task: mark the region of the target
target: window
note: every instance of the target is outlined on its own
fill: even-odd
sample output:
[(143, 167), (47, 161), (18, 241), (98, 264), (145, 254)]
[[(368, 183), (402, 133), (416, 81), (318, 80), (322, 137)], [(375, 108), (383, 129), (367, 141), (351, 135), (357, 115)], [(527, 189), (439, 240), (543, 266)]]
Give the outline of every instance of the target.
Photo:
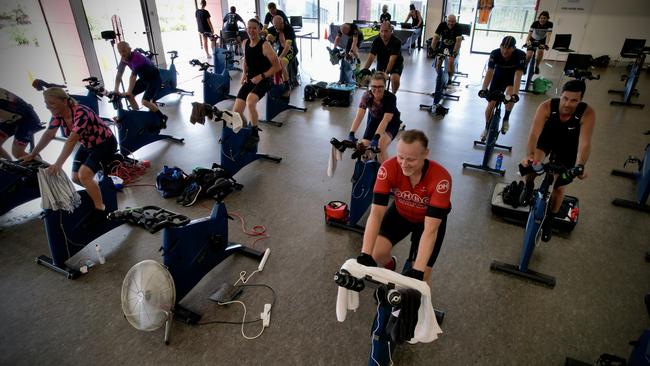
[(357, 20), (378, 21), (383, 4), (388, 5), (388, 11), (391, 15), (391, 20), (400, 23), (405, 21), (409, 13), (409, 8), (412, 3), (417, 8), (425, 19), (426, 15), (425, 4), (421, 1), (399, 0), (359, 0)]
[(261, 0), (260, 5), (260, 18), (263, 20), (268, 11), (267, 6), (269, 2), (275, 2), (279, 10), (284, 11), (287, 16), (302, 16), (303, 26), (300, 33), (312, 33), (311, 38), (320, 38), (321, 34), (321, 27), (324, 31), (325, 25), (332, 23), (342, 23), (344, 0), (281, 0), (277, 1), (269, 0)]
[(479, 24), (475, 21), (471, 52), (488, 53), (499, 47), (502, 38), (508, 35), (512, 35), (519, 40), (521, 45), (525, 40), (530, 26), (535, 19), (536, 12), (535, 11), (536, 0), (500, 0), (492, 10), (487, 24)]

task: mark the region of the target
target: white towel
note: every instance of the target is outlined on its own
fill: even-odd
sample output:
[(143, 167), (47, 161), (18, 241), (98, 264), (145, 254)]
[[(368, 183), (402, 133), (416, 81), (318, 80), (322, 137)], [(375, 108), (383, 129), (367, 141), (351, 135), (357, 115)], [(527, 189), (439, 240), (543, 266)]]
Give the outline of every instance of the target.
[[(342, 265), (341, 269), (346, 270), (353, 276), (360, 279), (369, 276), (375, 281), (385, 284), (392, 283), (397, 289), (404, 288), (411, 288), (421, 292), (421, 303), (418, 312), (418, 322), (415, 328), (414, 337), (408, 342), (413, 344), (420, 342), (428, 343), (436, 340), (442, 331), (437, 322), (433, 308), (431, 298), (430, 288), (425, 282), (414, 279), (383, 268), (363, 266), (354, 259), (349, 259)], [(339, 286), (337, 298), (337, 307), (336, 311), (338, 321), (343, 322), (346, 318), (347, 310), (351, 310), (356, 311), (359, 306), (359, 293), (355, 291)]]
[(328, 177), (332, 177), (333, 176), (336, 169), (337, 163), (337, 161), (342, 159), (342, 153), (337, 149), (333, 146), (332, 145), (329, 158), (327, 171), (327, 175)]
[(60, 210), (64, 210), (68, 212), (74, 211), (81, 203), (81, 198), (79, 194), (75, 189), (73, 184), (66, 174), (61, 170), (56, 174), (51, 174), (42, 168), (39, 168), (37, 175), (42, 199), (42, 209)]

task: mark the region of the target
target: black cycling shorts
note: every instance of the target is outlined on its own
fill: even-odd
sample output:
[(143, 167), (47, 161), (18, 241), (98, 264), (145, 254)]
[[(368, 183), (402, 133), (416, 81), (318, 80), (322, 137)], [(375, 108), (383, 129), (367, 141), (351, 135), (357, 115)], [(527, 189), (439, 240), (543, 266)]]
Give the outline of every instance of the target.
[(245, 101), (247, 97), (251, 92), (257, 95), (259, 99), (262, 99), (265, 95), (272, 87), (272, 83), (270, 78), (265, 78), (257, 84), (251, 82), (247, 82), (241, 85), (241, 87), (237, 95), (236, 99), (241, 99)]
[(40, 123), (40, 119), (36, 113), (32, 111), (29, 116), (22, 117), (21, 119), (14, 122), (8, 122), (0, 123), (0, 137), (8, 138), (14, 135), (14, 143), (23, 146), (28, 144), (32, 141), (34, 133), (35, 133), (43, 128)]
[(566, 146), (566, 144), (553, 143), (557, 140), (546, 130), (543, 130), (538, 139), (537, 148), (543, 151), (546, 155), (550, 155), (549, 159), (551, 163), (563, 165), (566, 168), (571, 168), (575, 166), (577, 155), (578, 146)]
[(162, 85), (162, 80), (159, 72), (156, 68), (156, 72), (151, 74), (144, 77), (143, 76), (139, 77), (135, 84), (132, 95), (136, 96), (144, 91), (143, 100), (154, 101), (156, 96)]
[[(394, 140), (399, 131), (401, 124), (401, 113), (398, 111), (393, 117), (386, 127), (385, 132), (391, 136), (391, 140)], [(377, 121), (374, 121), (369, 114), (367, 119), (366, 128), (364, 132), (363, 139), (372, 140), (380, 123), (381, 123), (381, 119)]]
[(509, 75), (497, 77), (495, 74), (495, 76), (492, 80), (488, 89), (490, 93), (497, 91), (505, 92), (506, 88), (509, 86), (513, 86), (514, 82), (514, 73), (511, 78)]
[[(117, 151), (117, 141), (114, 134), (113, 136), (92, 148), (86, 148), (80, 145), (75, 155), (72, 167), (72, 172), (78, 172), (81, 166), (84, 165), (91, 169), (95, 173), (106, 168), (115, 158)], [(104, 173), (108, 175), (109, 171)]]
[[(394, 202), (388, 207), (381, 224), (379, 234), (389, 240), (393, 246), (405, 238), (409, 234), (411, 234), (411, 243), (409, 259), (414, 262), (417, 256), (420, 239), (424, 229), (424, 222), (420, 223), (414, 223), (407, 220), (397, 212)], [(433, 251), (426, 266), (432, 268), (439, 254), (445, 234), (446, 228), (446, 216), (439, 226), (436, 240)]]

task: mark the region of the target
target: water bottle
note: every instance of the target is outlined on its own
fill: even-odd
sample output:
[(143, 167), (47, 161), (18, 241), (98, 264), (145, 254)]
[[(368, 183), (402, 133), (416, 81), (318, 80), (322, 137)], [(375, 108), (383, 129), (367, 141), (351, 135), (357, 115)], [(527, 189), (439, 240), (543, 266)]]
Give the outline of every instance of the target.
[(95, 248), (97, 255), (98, 262), (103, 265), (106, 261), (101, 249), (101, 248), (98, 243), (97, 245), (96, 243)]
[(503, 154), (501, 153), (499, 153), (496, 159), (495, 169), (497, 170), (501, 170), (503, 159)]

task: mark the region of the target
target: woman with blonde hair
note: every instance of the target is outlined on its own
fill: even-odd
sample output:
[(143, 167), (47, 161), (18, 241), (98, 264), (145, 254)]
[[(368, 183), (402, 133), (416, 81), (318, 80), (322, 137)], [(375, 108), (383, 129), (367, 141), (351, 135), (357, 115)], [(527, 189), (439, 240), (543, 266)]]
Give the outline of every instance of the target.
[(94, 111), (89, 108), (78, 103), (66, 93), (62, 88), (48, 88), (43, 92), (46, 108), (52, 112), (52, 118), (46, 131), (30, 154), (23, 157), (23, 161), (33, 160), (49, 143), (55, 136), (57, 129), (61, 128), (67, 139), (56, 161), (47, 169), (49, 173), (55, 174), (61, 171), (63, 165), (72, 153), (77, 143), (81, 144), (75, 154), (72, 169), (72, 181), (83, 186), (94, 203), (95, 209), (87, 218), (85, 222), (88, 227), (106, 218), (105, 208), (98, 183), (94, 179), (95, 174), (113, 160), (117, 151), (117, 141), (110, 129)]

